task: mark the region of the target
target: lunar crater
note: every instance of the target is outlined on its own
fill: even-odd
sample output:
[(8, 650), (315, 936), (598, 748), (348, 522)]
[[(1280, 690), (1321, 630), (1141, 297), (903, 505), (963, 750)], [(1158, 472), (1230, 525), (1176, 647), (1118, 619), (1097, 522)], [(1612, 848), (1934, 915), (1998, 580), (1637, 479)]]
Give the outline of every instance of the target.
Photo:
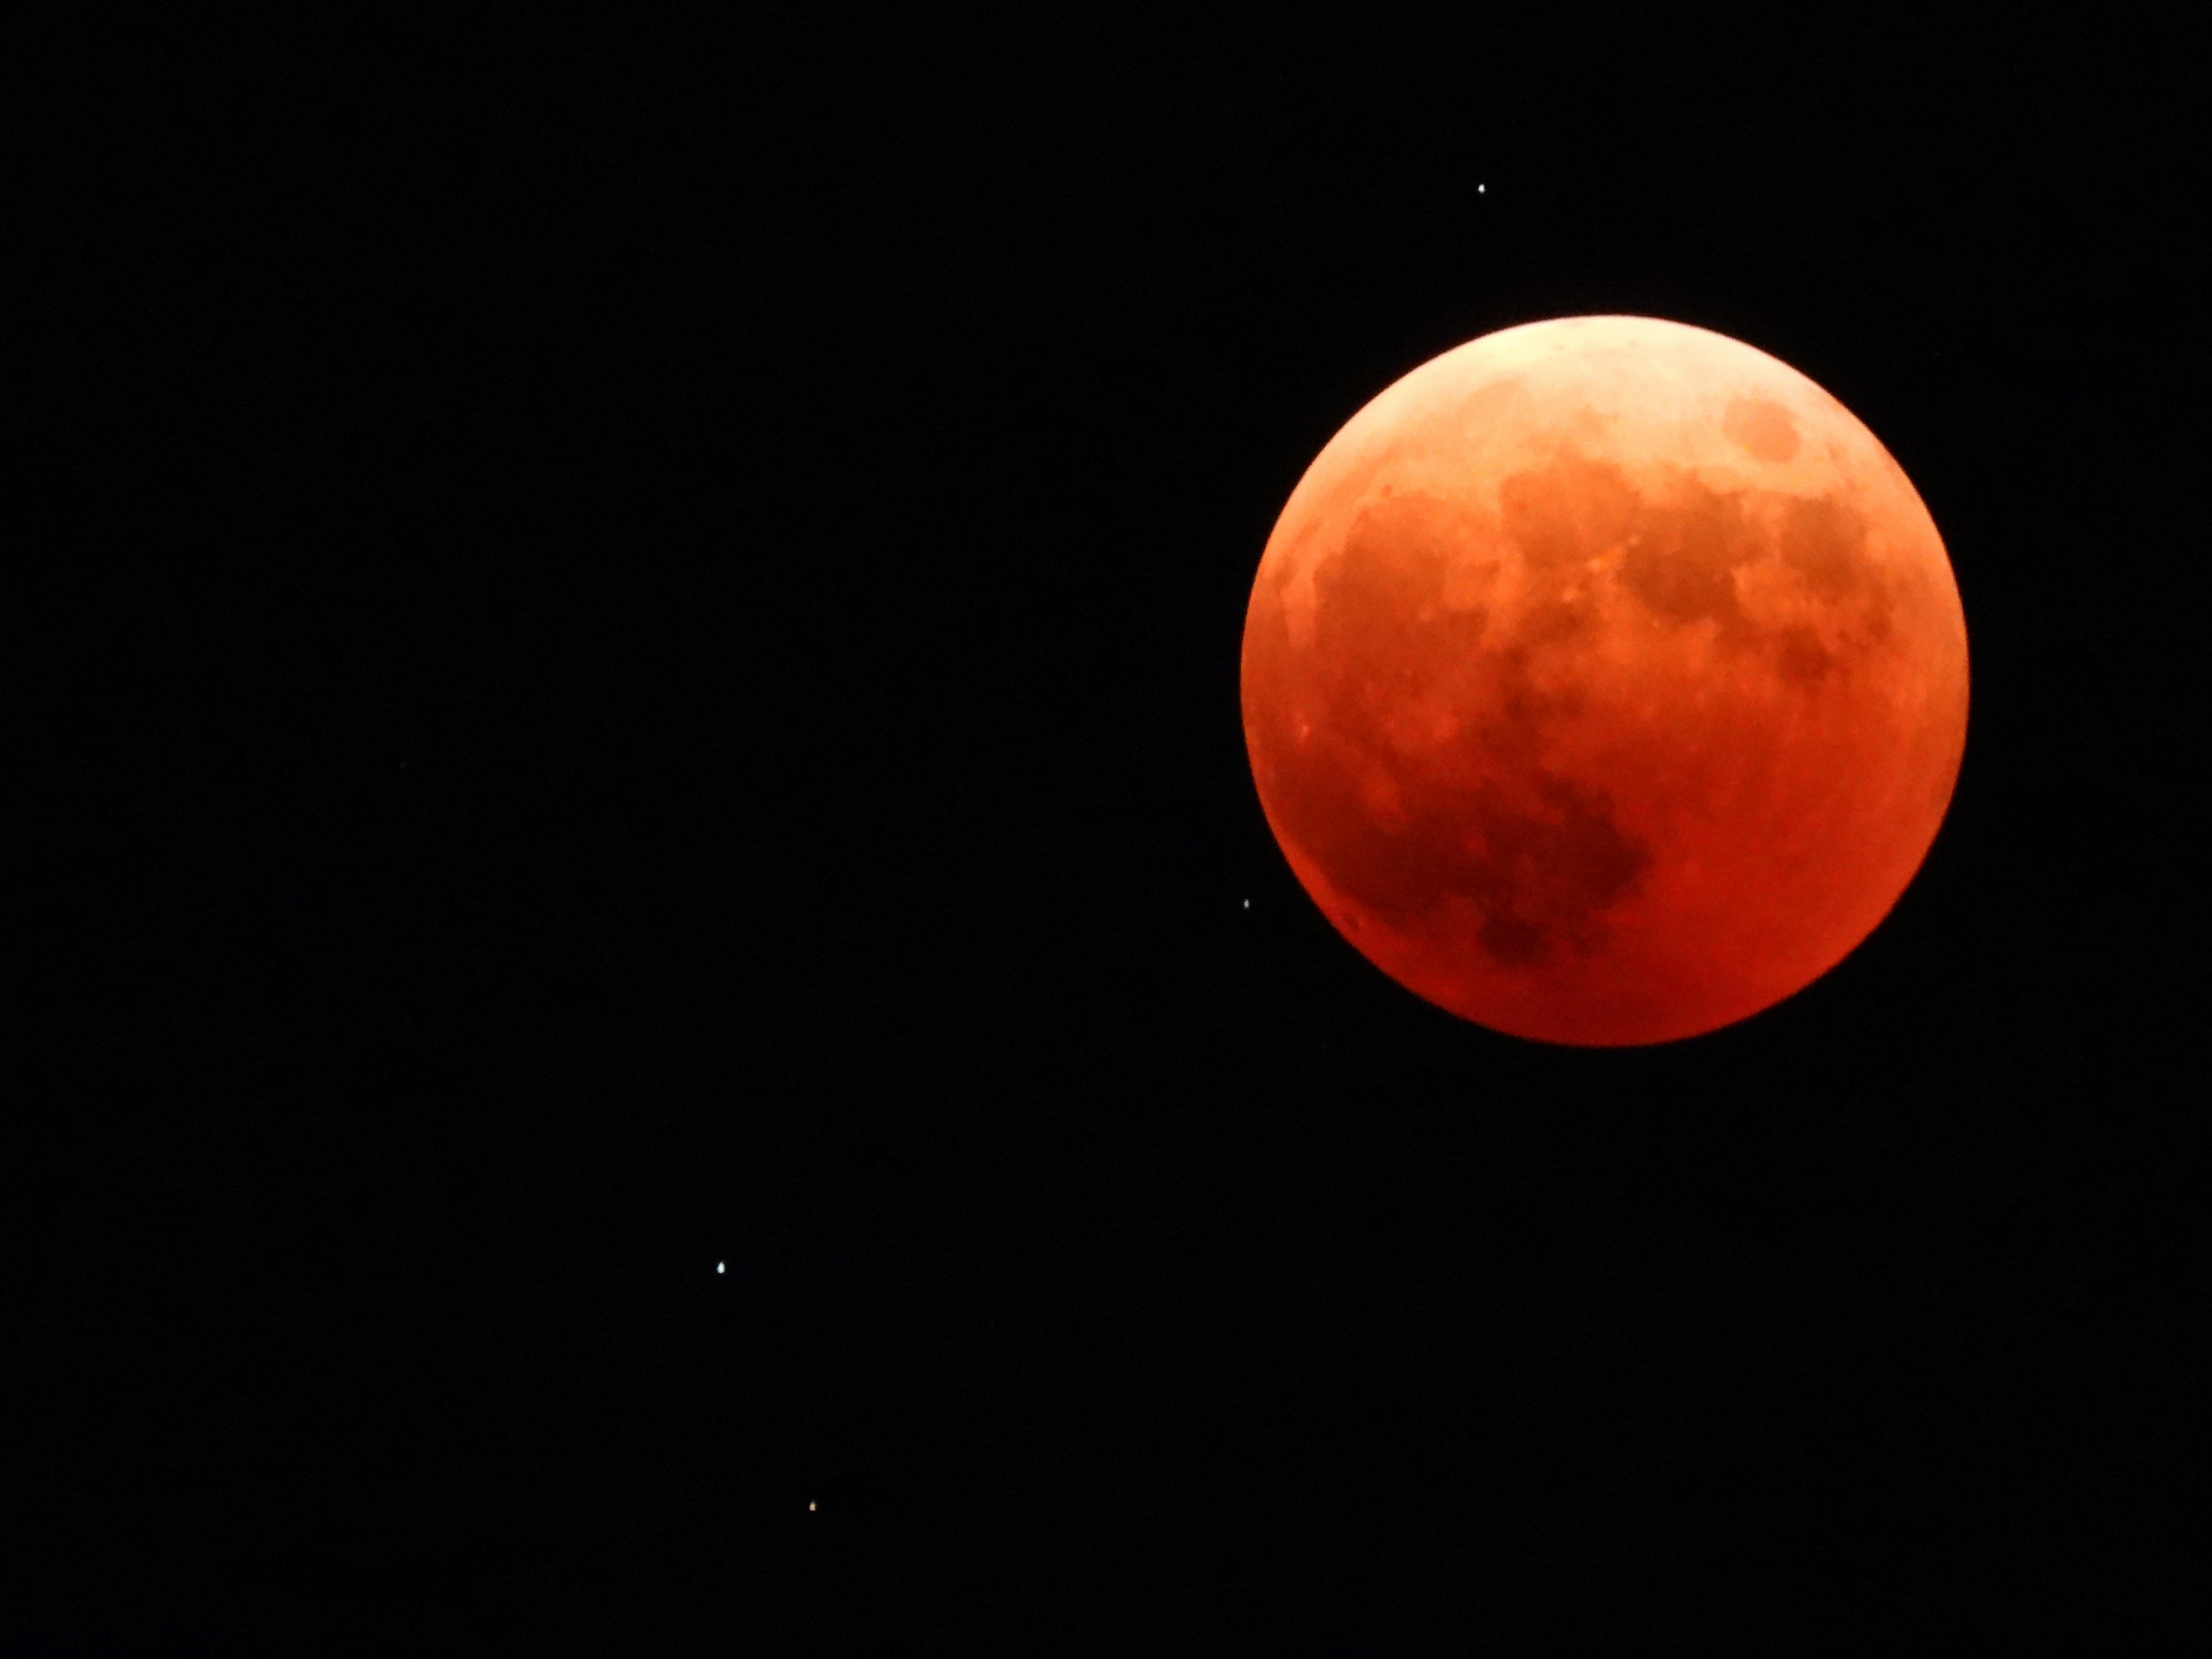
[(1784, 464), (1795, 458), (1801, 442), (1794, 422), (1780, 404), (1762, 398), (1738, 398), (1729, 404), (1723, 425), (1727, 435), (1754, 459)]

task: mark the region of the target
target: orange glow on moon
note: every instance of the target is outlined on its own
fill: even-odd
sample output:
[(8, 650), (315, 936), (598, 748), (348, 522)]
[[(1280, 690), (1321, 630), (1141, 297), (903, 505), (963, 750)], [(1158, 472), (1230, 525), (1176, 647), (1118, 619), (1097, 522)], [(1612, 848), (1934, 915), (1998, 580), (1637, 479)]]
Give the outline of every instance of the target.
[(1244, 733), (1263, 811), (1298, 880), (1350, 943), (1392, 978), (1438, 1006), (1491, 1029), (1555, 1043), (1606, 1046), (1662, 1042), (1728, 1026), (1804, 988), (1852, 951), (1886, 915), (1922, 863), (1949, 804), (1963, 751), (1969, 690), (1966, 627), (1953, 572), (1931, 517), (1903, 471), (1863, 424), (1808, 378), (1741, 342), (1680, 324), (1626, 316), (1531, 323), (1481, 337), (1417, 368), (1358, 411), (1321, 452), (1291, 494), (1268, 541), (1249, 599), (1241, 661)]

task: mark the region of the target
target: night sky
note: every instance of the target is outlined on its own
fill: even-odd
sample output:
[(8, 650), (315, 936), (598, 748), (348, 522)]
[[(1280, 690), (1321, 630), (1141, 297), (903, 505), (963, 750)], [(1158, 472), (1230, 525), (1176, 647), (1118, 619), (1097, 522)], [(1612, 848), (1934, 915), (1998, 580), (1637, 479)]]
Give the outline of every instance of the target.
[[(860, 25), (808, 36), (261, 33), (125, 48), (51, 97), (52, 343), (58, 591), (30, 659), (26, 873), (57, 916), (18, 986), (39, 1060), (35, 1284), (56, 1321), (53, 1521), (79, 1628), (579, 1644), (666, 1627), (726, 1651), (1358, 1651), (1560, 1640), (1576, 1629), (1790, 1640), (1861, 1620), (1948, 1641), (2070, 1624), (2111, 1637), (2180, 1633), (2176, 1424), (2201, 1349), (2200, 976), (2185, 957), (2184, 566), (2202, 550), (2182, 424), (2180, 116), (2139, 44), (1801, 40), (1741, 60), (1727, 41), (1616, 40), (1605, 69), (1484, 39), (1355, 42)], [(1320, 446), (1368, 398), (1422, 361), (1495, 328), (1577, 312), (1663, 316), (1737, 337), (1810, 375), (1875, 431), (1925, 498), (1957, 572), (1973, 659), (1968, 747), (1949, 819), (1897, 909), (1830, 975), (1739, 1027), (1656, 1049), (1551, 1048), (1460, 1023), (1384, 980), (1304, 897), (1260, 814), (1238, 720), (1237, 654), (1249, 586), (1276, 512)]]

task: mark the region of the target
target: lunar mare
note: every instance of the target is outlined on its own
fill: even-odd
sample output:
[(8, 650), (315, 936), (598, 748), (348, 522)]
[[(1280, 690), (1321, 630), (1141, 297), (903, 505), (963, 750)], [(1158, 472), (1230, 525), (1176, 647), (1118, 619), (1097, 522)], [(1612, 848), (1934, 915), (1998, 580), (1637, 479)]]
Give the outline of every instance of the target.
[(1731, 1024), (1802, 988), (1851, 951), (1885, 916), (1920, 866), (1948, 808), (1964, 749), (1968, 682), (1965, 621), (1945, 548), (1917, 491), (1873, 434), (1811, 380), (1741, 342), (1657, 319), (1590, 316), (1533, 324), (1484, 337), (1416, 368), (1353, 416), (1293, 489), (1268, 542), (1250, 596), (1242, 656), (1243, 720), (1262, 809), (1299, 881), (1350, 942), (1394, 980), (1461, 1017), (1523, 1037), (1593, 1047), (1663, 1042)]

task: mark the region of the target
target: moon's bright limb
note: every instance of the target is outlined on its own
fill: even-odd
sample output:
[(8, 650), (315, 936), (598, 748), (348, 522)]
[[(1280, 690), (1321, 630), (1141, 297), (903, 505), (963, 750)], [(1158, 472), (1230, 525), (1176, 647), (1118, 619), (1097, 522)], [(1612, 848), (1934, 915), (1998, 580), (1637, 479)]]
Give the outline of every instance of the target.
[(1349, 941), (1396, 981), (1458, 1015), (1513, 1035), (1585, 1046), (1659, 1042), (1729, 1025), (1801, 989), (1850, 952), (1887, 913), (1923, 860), (1948, 805), (1963, 750), (1968, 690), (1966, 634), (1954, 574), (1930, 515), (1901, 470), (1864, 425), (1807, 377), (1742, 343), (1680, 324), (1626, 316), (1532, 323), (1482, 337), (1418, 368), (1363, 408), (1326, 446), (1294, 490), (1269, 539), (1250, 597), (1241, 664), (1244, 731), (1263, 810), (1299, 880)]

